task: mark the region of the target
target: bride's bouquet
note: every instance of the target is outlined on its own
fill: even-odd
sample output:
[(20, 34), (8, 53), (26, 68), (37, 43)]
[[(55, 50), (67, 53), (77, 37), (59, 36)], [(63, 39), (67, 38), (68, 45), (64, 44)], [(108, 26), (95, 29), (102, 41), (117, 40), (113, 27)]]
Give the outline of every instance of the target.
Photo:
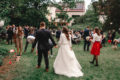
[(90, 41), (91, 37), (89, 36), (87, 36), (86, 39), (88, 41)]

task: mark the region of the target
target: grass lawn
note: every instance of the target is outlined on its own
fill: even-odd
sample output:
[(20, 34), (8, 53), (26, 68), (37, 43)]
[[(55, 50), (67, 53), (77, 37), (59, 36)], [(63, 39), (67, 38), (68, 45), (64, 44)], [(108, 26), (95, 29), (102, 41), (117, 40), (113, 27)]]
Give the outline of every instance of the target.
[[(12, 80), (120, 80), (120, 48), (117, 50), (112, 50), (111, 46), (107, 45), (107, 46), (102, 48), (101, 51), (101, 55), (99, 57), (99, 67), (95, 67), (88, 62), (91, 60), (92, 60), (92, 54), (91, 56), (89, 52), (84, 52), (83, 49), (83, 43), (82, 43), (78, 45), (73, 45), (73, 49), (78, 60), (82, 67), (82, 72), (83, 70), (84, 75), (83, 77), (75, 78), (70, 78), (60, 75), (55, 74), (53, 68), (53, 64), (57, 54), (58, 49), (54, 49), (54, 56), (53, 58), (49, 58), (50, 68), (48, 73), (46, 72), (45, 71), (45, 67), (44, 60), (42, 60), (42, 64), (40, 69), (36, 69), (37, 61), (37, 57), (35, 51), (34, 53), (30, 53), (31, 49), (31, 45), (30, 44), (26, 53), (23, 53), (22, 58), (21, 56), (20, 62), (17, 62), (15, 68), (10, 70), (7, 75), (4, 76), (3, 79), (9, 75), (13, 74), (14, 75)], [(2, 45), (0, 43), (0, 45), (5, 47), (9, 49), (14, 48), (14, 46)], [(71, 65), (72, 67), (72, 64)]]

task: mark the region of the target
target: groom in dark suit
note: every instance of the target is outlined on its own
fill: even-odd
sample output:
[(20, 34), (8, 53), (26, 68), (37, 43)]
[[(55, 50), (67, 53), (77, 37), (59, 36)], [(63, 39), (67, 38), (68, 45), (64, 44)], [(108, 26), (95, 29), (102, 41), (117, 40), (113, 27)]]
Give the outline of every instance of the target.
[(46, 25), (45, 27), (45, 22), (41, 22), (40, 25), (40, 31), (39, 29), (36, 33), (35, 40), (32, 47), (32, 53), (34, 50), (34, 48), (37, 42), (38, 44), (37, 48), (38, 52), (38, 63), (37, 68), (40, 68), (41, 64), (42, 56), (43, 54), (46, 66), (46, 72), (48, 72), (49, 64), (48, 56), (48, 52), (50, 48), (50, 45), (48, 41), (50, 38), (54, 46), (56, 46), (56, 44), (52, 37), (50, 32), (46, 29), (45, 30)]

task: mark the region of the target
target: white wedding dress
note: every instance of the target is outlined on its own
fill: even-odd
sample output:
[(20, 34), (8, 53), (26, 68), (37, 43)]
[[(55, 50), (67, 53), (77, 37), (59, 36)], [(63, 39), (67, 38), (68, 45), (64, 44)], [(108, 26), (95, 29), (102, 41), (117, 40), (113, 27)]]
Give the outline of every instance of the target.
[(54, 70), (56, 74), (63, 75), (69, 77), (78, 77), (83, 76), (83, 72), (80, 70), (82, 69), (79, 63), (76, 58), (73, 49), (72, 51), (70, 47), (72, 46), (71, 41), (71, 36), (68, 38), (70, 38), (69, 42), (67, 39), (64, 33), (62, 33), (60, 37), (59, 43), (58, 43), (60, 47), (58, 51), (58, 53), (53, 66), (54, 68)]

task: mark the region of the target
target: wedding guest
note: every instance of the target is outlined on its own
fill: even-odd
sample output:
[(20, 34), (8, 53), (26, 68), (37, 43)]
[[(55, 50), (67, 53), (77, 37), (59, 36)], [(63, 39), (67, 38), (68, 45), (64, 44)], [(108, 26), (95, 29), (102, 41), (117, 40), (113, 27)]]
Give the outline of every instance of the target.
[(77, 30), (73, 35), (72, 39), (72, 43), (75, 44), (76, 44), (80, 43), (81, 39), (81, 35)]
[(53, 57), (53, 49), (54, 45), (50, 39), (49, 38), (50, 49), (48, 53), (50, 53), (50, 57)]
[[(8, 44), (8, 36), (7, 32), (9, 28), (9, 24), (6, 28), (6, 44)], [(2, 36), (3, 35), (0, 36), (1, 38)]]
[(95, 34), (93, 34), (93, 39), (89, 41), (93, 42), (93, 44), (91, 50), (91, 54), (94, 56), (92, 61), (89, 63), (94, 64), (94, 61), (96, 61), (96, 65), (94, 66), (98, 66), (98, 57), (100, 54), (100, 50), (101, 46), (102, 36), (101, 36), (99, 28), (96, 27), (95, 30)]
[(56, 35), (56, 31), (57, 30), (53, 29), (52, 34), (54, 37)]
[(86, 51), (86, 47), (88, 52), (89, 50), (90, 42), (86, 40), (86, 37), (90, 36), (90, 34), (89, 27), (87, 27), (84, 32), (84, 51)]
[(120, 35), (120, 28), (119, 26), (118, 32)]
[(114, 40), (116, 36), (116, 31), (114, 30), (112, 30), (112, 34), (111, 41), (112, 39), (112, 44), (114, 44)]
[(57, 40), (59, 40), (61, 32), (61, 31), (58, 27), (58, 30), (56, 32), (56, 36)]
[[(54, 45), (51, 40), (50, 38), (49, 40), (50, 50), (49, 49), (48, 53), (52, 59), (53, 56), (53, 49)], [(52, 35), (52, 30), (50, 28), (49, 30)]]
[(103, 31), (102, 33), (101, 31), (102, 39), (102, 46), (106, 47), (105, 46), (106, 42), (106, 36)]
[(16, 36), (17, 29), (15, 25), (13, 23), (12, 27), (13, 31), (13, 40), (15, 44), (15, 47), (17, 47), (16, 42), (16, 38), (17, 34)]
[(25, 26), (24, 29), (25, 38), (27, 38), (27, 37), (29, 33), (29, 26)]
[(12, 26), (9, 26), (9, 27), (7, 31), (8, 36), (7, 40), (8, 44), (11, 44), (12, 46), (12, 41), (13, 33)]
[(80, 32), (78, 32), (76, 34), (77, 38), (77, 42), (78, 44), (81, 40), (81, 36)]
[(81, 34), (81, 38), (83, 38), (84, 34), (84, 30), (81, 30), (80, 33)]
[(17, 26), (16, 35), (16, 44), (17, 50), (17, 54), (18, 56), (20, 51), (20, 57), (22, 55), (23, 45), (23, 40), (24, 34), (23, 30), (21, 26), (19, 26), (18, 28)]
[[(35, 34), (34, 33), (35, 31), (33, 27), (31, 27), (29, 28), (29, 32), (28, 36), (34, 36)], [(26, 52), (27, 48), (29, 43), (27, 39), (26, 38), (26, 42), (24, 52)], [(32, 44), (33, 46), (33, 43)]]
[(112, 34), (110, 30), (109, 30), (107, 35), (108, 41), (108, 43), (111, 43), (112, 39)]

